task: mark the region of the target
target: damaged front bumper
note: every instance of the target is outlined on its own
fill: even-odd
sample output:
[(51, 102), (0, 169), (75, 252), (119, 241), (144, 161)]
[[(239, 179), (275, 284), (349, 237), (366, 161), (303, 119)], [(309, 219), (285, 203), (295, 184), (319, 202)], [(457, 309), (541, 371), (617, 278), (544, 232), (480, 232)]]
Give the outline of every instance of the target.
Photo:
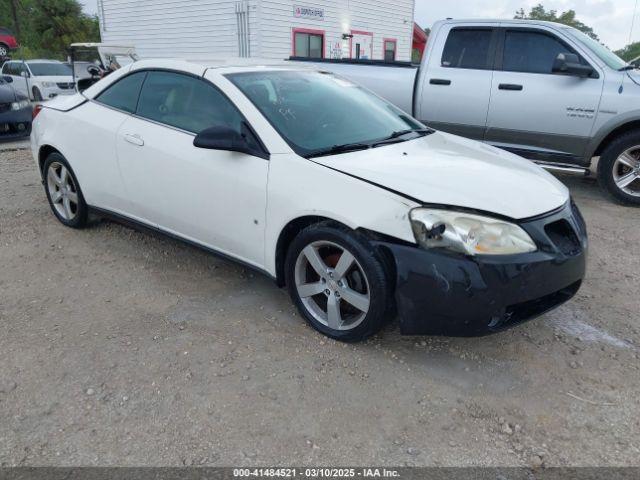
[(415, 246), (383, 242), (377, 243), (392, 254), (396, 275), (396, 304), (402, 333), (409, 335), (481, 336), (500, 331), (536, 317), (558, 306), (573, 297), (578, 290), (585, 275), (587, 248), (587, 235), (584, 221), (576, 206), (571, 203), (559, 212), (518, 223), (537, 244), (538, 250), (532, 253), (500, 256), (466, 256), (442, 250), (425, 250)]

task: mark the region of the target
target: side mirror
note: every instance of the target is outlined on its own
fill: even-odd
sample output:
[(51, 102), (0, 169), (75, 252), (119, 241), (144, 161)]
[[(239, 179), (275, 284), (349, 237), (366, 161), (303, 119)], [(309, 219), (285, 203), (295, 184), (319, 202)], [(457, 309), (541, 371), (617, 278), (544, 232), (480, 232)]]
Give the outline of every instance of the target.
[(29, 72), (25, 71), (22, 71), (20, 74), (21, 76), (25, 78), (29, 78), (30, 77)]
[(7, 83), (13, 83), (13, 78), (10, 76), (2, 76), (3, 80)]
[(588, 77), (592, 75), (594, 69), (590, 66), (581, 64), (579, 58), (576, 54), (560, 53), (556, 58), (553, 65), (552, 73), (558, 73), (582, 77)]
[(206, 149), (226, 151), (233, 151), (247, 154), (255, 156), (264, 156), (263, 152), (259, 152), (251, 146), (245, 135), (242, 135), (236, 131), (228, 127), (220, 126), (216, 126), (205, 129), (196, 136), (193, 143), (195, 147)]

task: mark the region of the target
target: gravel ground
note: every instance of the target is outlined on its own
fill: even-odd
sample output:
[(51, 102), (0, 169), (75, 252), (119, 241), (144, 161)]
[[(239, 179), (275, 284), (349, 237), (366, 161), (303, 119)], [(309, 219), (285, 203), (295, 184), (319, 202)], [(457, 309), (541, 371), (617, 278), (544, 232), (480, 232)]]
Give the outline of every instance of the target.
[(287, 297), (269, 279), (180, 243), (104, 222), (80, 232), (64, 228), (51, 216), (28, 150), (0, 152), (0, 422), (0, 465), (163, 465), (376, 465), (609, 466), (640, 465), (640, 323), (640, 254), (640, 209), (624, 208), (605, 198), (592, 180), (565, 177), (589, 224), (591, 245), (588, 277), (576, 298), (552, 313), (502, 334), (476, 339), (402, 337), (394, 324), (366, 343), (348, 346), (323, 338), (303, 323)]

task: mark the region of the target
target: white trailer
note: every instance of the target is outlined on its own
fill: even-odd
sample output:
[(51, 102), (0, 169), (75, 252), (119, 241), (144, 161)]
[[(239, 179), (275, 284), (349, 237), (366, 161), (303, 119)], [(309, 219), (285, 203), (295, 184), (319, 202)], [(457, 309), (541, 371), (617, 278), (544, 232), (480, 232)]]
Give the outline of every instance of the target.
[(354, 59), (411, 61), (414, 11), (414, 0), (314, 0), (309, 3), (299, 0), (194, 0), (190, 1), (170, 0), (98, 0), (98, 9), (102, 39), (104, 43), (133, 45), (142, 57), (192, 58), (255, 57), (267, 59), (281, 60), (292, 56), (328, 59)]

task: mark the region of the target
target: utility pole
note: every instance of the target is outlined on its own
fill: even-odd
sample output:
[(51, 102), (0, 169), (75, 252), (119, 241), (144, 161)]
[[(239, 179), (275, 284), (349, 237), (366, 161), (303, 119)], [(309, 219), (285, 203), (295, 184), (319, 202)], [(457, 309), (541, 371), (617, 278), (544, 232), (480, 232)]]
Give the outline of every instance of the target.
[(14, 26), (15, 33), (19, 40), (21, 36), (18, 11), (19, 9), (19, 0), (9, 0), (11, 5), (12, 14)]

